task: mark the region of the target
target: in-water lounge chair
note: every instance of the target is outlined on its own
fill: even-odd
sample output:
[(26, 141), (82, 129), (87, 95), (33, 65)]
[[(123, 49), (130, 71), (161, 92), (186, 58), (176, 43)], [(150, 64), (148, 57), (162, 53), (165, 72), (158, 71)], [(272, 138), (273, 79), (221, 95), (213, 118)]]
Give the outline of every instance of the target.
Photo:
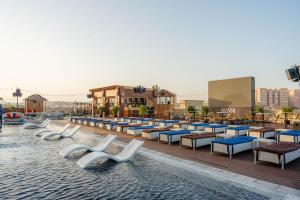
[(171, 144), (171, 143), (180, 141), (181, 136), (187, 135), (191, 134), (191, 131), (189, 130), (172, 130), (174, 131), (169, 131), (159, 132), (159, 138), (158, 143), (160, 143), (160, 141), (165, 142), (169, 144)]
[(216, 136), (216, 134), (214, 133), (203, 133), (199, 134), (193, 134), (181, 136), (180, 146), (185, 146), (192, 147), (194, 151), (197, 147), (199, 147), (209, 145), (210, 145), (212, 140), (215, 140)]
[(77, 163), (80, 167), (85, 168), (87, 167), (92, 163), (102, 159), (110, 159), (114, 160), (118, 162), (122, 162), (132, 160), (134, 157), (139, 148), (144, 144), (144, 141), (137, 140), (133, 139), (121, 152), (115, 155), (108, 154), (104, 152), (93, 152), (86, 155), (81, 158), (77, 161)]
[(248, 130), (248, 134), (246, 135), (258, 138), (271, 138), (275, 137), (275, 130), (272, 128), (260, 128), (258, 129), (252, 129)]
[(128, 128), (133, 127), (139, 127), (143, 125), (140, 124), (130, 124), (126, 125), (117, 125), (116, 127), (116, 131), (119, 132), (125, 132), (126, 133)]
[(155, 128), (151, 129), (147, 129), (142, 131), (142, 137), (145, 138), (149, 139), (151, 140), (159, 137), (159, 132), (170, 131), (170, 129), (168, 128)]
[[(55, 132), (56, 131), (51, 131), (51, 130), (46, 128), (41, 130), (40, 130), (34, 133), (35, 136), (41, 136), (42, 134), (47, 132), (47, 133), (51, 132)], [(67, 124), (59, 131), (56, 132), (60, 134), (66, 131), (71, 125), (72, 124)]]
[(106, 136), (100, 143), (93, 147), (85, 146), (87, 145), (78, 144), (74, 144), (66, 147), (58, 153), (64, 157), (66, 157), (76, 151), (83, 151), (81, 150), (96, 152), (100, 152), (105, 150), (117, 137), (117, 136), (109, 134), (109, 135)]
[(280, 142), (290, 142), (299, 143), (300, 141), (300, 131), (295, 131), (292, 130), (288, 131), (284, 131), (277, 134), (277, 141)]
[(38, 125), (36, 124), (41, 125), (42, 125), (49, 121), (49, 119), (47, 119), (39, 123), (29, 122), (27, 122), (21, 126), (24, 128), (25, 126), (34, 125)]
[(45, 133), (41, 138), (42, 140), (46, 140), (50, 138), (51, 137), (55, 136), (59, 136), (61, 138), (66, 138), (71, 137), (79, 130), (81, 126), (80, 125), (76, 125), (76, 126), (71, 129), (70, 129), (65, 132), (61, 133), (53, 132)]
[(194, 123), (189, 125), (188, 125), (187, 129), (189, 130), (196, 131), (203, 131), (205, 126), (209, 125), (205, 123)]
[(144, 125), (146, 126), (132, 127), (128, 128), (127, 130), (127, 134), (135, 136), (141, 135), (143, 130), (148, 129), (152, 129), (156, 127), (154, 126), (150, 126)]
[(208, 124), (210, 125), (206, 125), (204, 129), (205, 132), (218, 133), (224, 133), (227, 127), (227, 125), (219, 124)]
[(237, 136), (243, 135), (247, 135), (248, 131), (251, 128), (248, 126), (235, 126), (229, 125), (231, 126), (228, 126), (226, 130), (226, 134), (231, 134)]
[(53, 121), (51, 120), (46, 121), (45, 123), (39, 124), (28, 124), (24, 126), (24, 129), (33, 129), (44, 128)]
[(253, 149), (253, 147), (252, 143), (255, 138), (256, 137), (244, 136), (238, 136), (238, 137), (227, 139), (220, 139), (212, 140), (211, 145), (211, 153), (216, 153), (214, 152), (223, 153), (229, 155), (230, 158), (232, 158), (232, 155), (240, 152), (248, 150)]
[(261, 161), (269, 162), (281, 165), (281, 169), (284, 169), (286, 164), (298, 158), (300, 158), (300, 144), (298, 143), (284, 142), (280, 142), (278, 143), (274, 143), (267, 145), (262, 146), (255, 149), (255, 154), (254, 163), (258, 163), (256, 162)]

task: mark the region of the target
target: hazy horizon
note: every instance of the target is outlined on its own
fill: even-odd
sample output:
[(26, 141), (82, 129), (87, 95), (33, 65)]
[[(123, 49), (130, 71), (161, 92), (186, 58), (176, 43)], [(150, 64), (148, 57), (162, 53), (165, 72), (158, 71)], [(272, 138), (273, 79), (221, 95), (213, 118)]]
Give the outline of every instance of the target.
[(177, 94), (178, 98), (199, 99), (207, 99), (207, 81), (212, 80), (248, 76), (255, 76), (257, 87), (278, 88), (298, 88), (298, 83), (289, 83), (283, 70), (294, 64), (300, 64), (299, 48), (300, 44), (299, 1), (220, 1), (173, 1), (169, 0), (163, 1), (154, 0), (150, 1), (137, 0), (119, 1), (114, 0), (108, 1), (54, 1), (0, 1), (0, 68), (3, 74), (0, 79), (0, 96), (6, 101), (14, 101), (11, 94), (16, 87), (20, 87), (23, 91), (24, 95), (21, 99), (33, 93), (40, 93), (50, 100), (65, 101), (85, 100), (89, 89), (113, 84), (151, 87), (156, 84)]

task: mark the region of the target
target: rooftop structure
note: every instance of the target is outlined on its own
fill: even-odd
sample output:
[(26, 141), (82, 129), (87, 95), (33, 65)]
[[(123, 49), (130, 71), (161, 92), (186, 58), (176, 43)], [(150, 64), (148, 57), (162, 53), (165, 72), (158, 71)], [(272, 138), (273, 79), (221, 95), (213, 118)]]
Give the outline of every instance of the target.
[(145, 88), (141, 86), (134, 87), (130, 86), (113, 85), (113, 86), (102, 87), (100, 88), (90, 89), (91, 96), (93, 103), (93, 109), (100, 107), (104, 107), (105, 112), (106, 116), (112, 114), (110, 108), (114, 106), (119, 106), (119, 115), (125, 117), (138, 116), (138, 108), (142, 105), (148, 107), (149, 111), (149, 115), (154, 116), (158, 118), (169, 118), (174, 109), (175, 103), (175, 94), (168, 91), (155, 86), (151, 88)]
[(34, 113), (41, 112), (45, 112), (46, 110), (46, 103), (47, 99), (38, 94), (35, 94), (30, 96), (26, 98), (25, 99), (25, 113), (29, 113), (33, 112)]

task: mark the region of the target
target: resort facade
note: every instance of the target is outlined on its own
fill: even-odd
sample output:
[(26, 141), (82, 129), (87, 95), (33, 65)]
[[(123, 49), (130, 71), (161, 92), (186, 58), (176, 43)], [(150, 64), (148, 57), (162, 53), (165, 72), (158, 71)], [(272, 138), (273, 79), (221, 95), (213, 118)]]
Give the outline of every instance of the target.
[(143, 105), (147, 107), (149, 116), (163, 119), (170, 118), (174, 109), (176, 100), (176, 95), (168, 90), (161, 89), (157, 86), (150, 88), (145, 88), (141, 86), (133, 87), (134, 86), (111, 85), (113, 86), (108, 86), (89, 90), (92, 100), (93, 110), (103, 106), (105, 115), (112, 115), (111, 108), (114, 106), (118, 106), (119, 110), (119, 117), (137, 117), (139, 114), (139, 107)]

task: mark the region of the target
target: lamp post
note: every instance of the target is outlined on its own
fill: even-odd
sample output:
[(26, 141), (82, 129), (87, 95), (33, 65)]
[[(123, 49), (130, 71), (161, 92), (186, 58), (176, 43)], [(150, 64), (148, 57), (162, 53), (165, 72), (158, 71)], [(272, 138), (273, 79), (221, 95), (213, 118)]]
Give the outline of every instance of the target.
[(91, 107), (92, 117), (94, 117), (94, 108), (93, 101), (92, 94), (87, 94), (87, 98), (91, 99), (91, 105), (92, 109)]
[(21, 97), (22, 97), (21, 89), (17, 88), (15, 92), (11, 95), (13, 95), (13, 97), (17, 97), (17, 111), (18, 109), (18, 98)]

